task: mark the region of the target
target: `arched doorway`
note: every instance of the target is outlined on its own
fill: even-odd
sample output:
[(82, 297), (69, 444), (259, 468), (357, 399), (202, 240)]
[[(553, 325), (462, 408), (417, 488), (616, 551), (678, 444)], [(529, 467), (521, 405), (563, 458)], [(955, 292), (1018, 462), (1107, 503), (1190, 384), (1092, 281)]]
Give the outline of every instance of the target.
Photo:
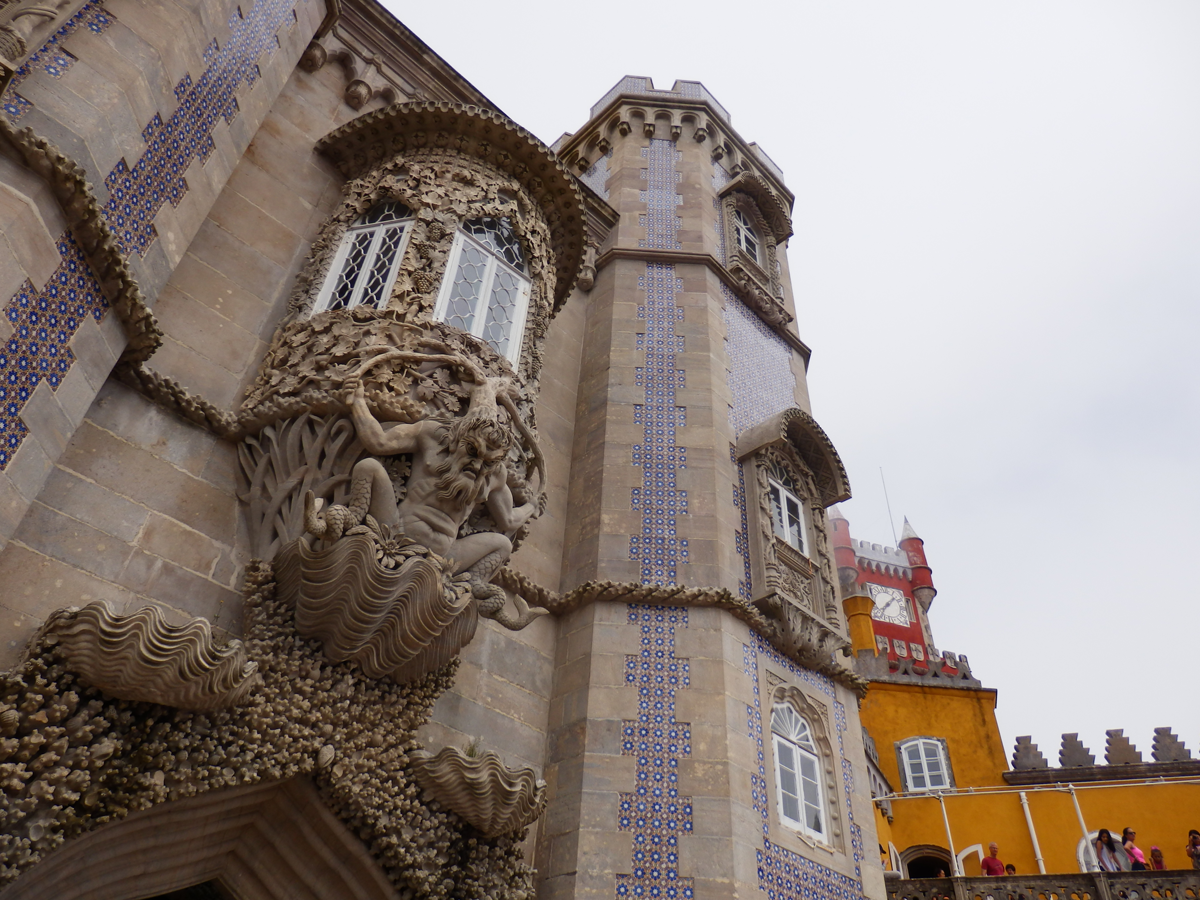
[(159, 900), (267, 900), (285, 895), (290, 900), (397, 900), (399, 896), (363, 844), (324, 805), (314, 785), (305, 777), (287, 781), (237, 787), (155, 806), (71, 840), (0, 892), (0, 900), (127, 900), (149, 897)]
[(936, 845), (912, 845), (900, 854), (905, 877), (914, 879), (924, 878), (950, 877), (954, 872), (949, 851)]

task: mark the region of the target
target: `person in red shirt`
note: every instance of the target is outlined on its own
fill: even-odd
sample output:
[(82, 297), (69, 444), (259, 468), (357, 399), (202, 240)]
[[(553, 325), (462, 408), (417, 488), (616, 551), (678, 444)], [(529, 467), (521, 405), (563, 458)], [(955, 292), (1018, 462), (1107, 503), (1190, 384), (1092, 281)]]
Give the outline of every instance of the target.
[(998, 857), (998, 846), (994, 841), (988, 845), (989, 852), (989, 856), (982, 859), (981, 864), (981, 868), (983, 876), (1003, 876), (1005, 873), (1005, 865)]

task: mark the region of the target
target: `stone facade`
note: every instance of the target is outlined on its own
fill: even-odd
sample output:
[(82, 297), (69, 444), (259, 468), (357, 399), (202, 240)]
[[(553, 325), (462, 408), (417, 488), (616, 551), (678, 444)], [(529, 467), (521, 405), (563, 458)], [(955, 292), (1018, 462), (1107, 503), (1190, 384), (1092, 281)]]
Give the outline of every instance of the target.
[[(205, 889), (247, 899), (306, 885), (313, 896), (732, 897), (883, 899), (859, 706), (865, 683), (852, 669), (826, 508), (850, 494), (835, 448), (811, 416), (785, 253), (793, 199), (776, 164), (732, 129), (728, 112), (699, 83), (624, 78), (555, 149), (542, 146), (371, 0), (257, 0), (253, 5), (187, 0), (152, 8), (122, 0), (54, 5), (54, 21), (0, 27), (5, 83), (0, 132), (0, 300), (6, 304), (0, 492), (1, 665), (11, 668), (0, 685), (0, 896), (112, 896)], [(224, 831), (262, 850), (227, 862), (192, 828), (225, 817), (281, 818), (280, 829)], [(805, 784), (777, 758), (772, 711), (786, 705), (807, 726)], [(377, 298), (358, 306), (355, 267), (377, 279)], [(786, 794), (816, 810), (803, 824), (784, 815)], [(123, 880), (129, 867), (155, 871), (136, 889)], [(196, 849), (172, 866), (170, 836)], [(117, 861), (105, 869), (85, 865), (94, 852)]]

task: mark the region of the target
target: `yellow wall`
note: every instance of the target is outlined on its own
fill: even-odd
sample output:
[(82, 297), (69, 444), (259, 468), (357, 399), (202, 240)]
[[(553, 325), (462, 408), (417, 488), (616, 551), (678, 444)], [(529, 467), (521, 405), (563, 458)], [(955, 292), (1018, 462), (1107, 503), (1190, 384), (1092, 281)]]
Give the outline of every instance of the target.
[[(1033, 844), (1017, 790), (1007, 787), (1001, 775), (1009, 768), (995, 717), (996, 691), (872, 683), (861, 708), (862, 723), (875, 741), (881, 769), (897, 792), (904, 790), (894, 746), (900, 741), (917, 736), (945, 739), (956, 791), (944, 797), (955, 851), (960, 852), (972, 844), (999, 843), (1001, 860), (1015, 865), (1019, 874), (1038, 872)], [(1200, 778), (1191, 783), (1169, 782), (1076, 787), (1080, 807), (1087, 829), (1109, 828), (1117, 839), (1126, 825), (1137, 830), (1137, 844), (1149, 860), (1151, 845), (1160, 846), (1169, 868), (1191, 868), (1183, 849), (1189, 829), (1200, 828)], [(1079, 872), (1076, 851), (1082, 833), (1071, 795), (1066, 788), (1025, 788), (1047, 873)], [(898, 851), (924, 843), (950, 850), (941, 808), (935, 796), (894, 798), (892, 824), (876, 811), (881, 845), (891, 840)], [(964, 862), (963, 875), (980, 876), (978, 857), (974, 854)], [(1003, 790), (976, 794), (958, 792), (998, 787)]]
[(894, 744), (918, 735), (945, 739), (955, 784), (960, 787), (1004, 784), (1001, 773), (1007, 769), (1006, 755), (995, 717), (996, 691), (989, 689), (961, 689), (926, 686), (872, 683), (861, 708), (862, 723), (876, 743), (882, 770), (896, 791), (903, 790)]

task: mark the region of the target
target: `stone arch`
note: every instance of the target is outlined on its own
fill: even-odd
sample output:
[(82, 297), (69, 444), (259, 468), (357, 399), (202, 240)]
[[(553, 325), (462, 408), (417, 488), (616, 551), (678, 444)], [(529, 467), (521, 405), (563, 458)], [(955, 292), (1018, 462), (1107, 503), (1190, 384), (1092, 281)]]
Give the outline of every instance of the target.
[(912, 845), (900, 852), (900, 860), (904, 877), (909, 878), (936, 877), (936, 871), (926, 874), (925, 870), (938, 863), (943, 864), (947, 877), (955, 874), (950, 852), (946, 849), (938, 845), (928, 844)]
[(238, 787), (154, 806), (83, 835), (55, 851), (14, 882), (3, 894), (4, 900), (36, 900), (50, 896), (60, 900), (125, 900), (162, 894), (215, 880), (240, 900), (270, 900), (282, 896), (304, 900), (395, 900), (399, 896), (366, 848), (324, 805), (313, 783), (304, 777), (284, 781)]

